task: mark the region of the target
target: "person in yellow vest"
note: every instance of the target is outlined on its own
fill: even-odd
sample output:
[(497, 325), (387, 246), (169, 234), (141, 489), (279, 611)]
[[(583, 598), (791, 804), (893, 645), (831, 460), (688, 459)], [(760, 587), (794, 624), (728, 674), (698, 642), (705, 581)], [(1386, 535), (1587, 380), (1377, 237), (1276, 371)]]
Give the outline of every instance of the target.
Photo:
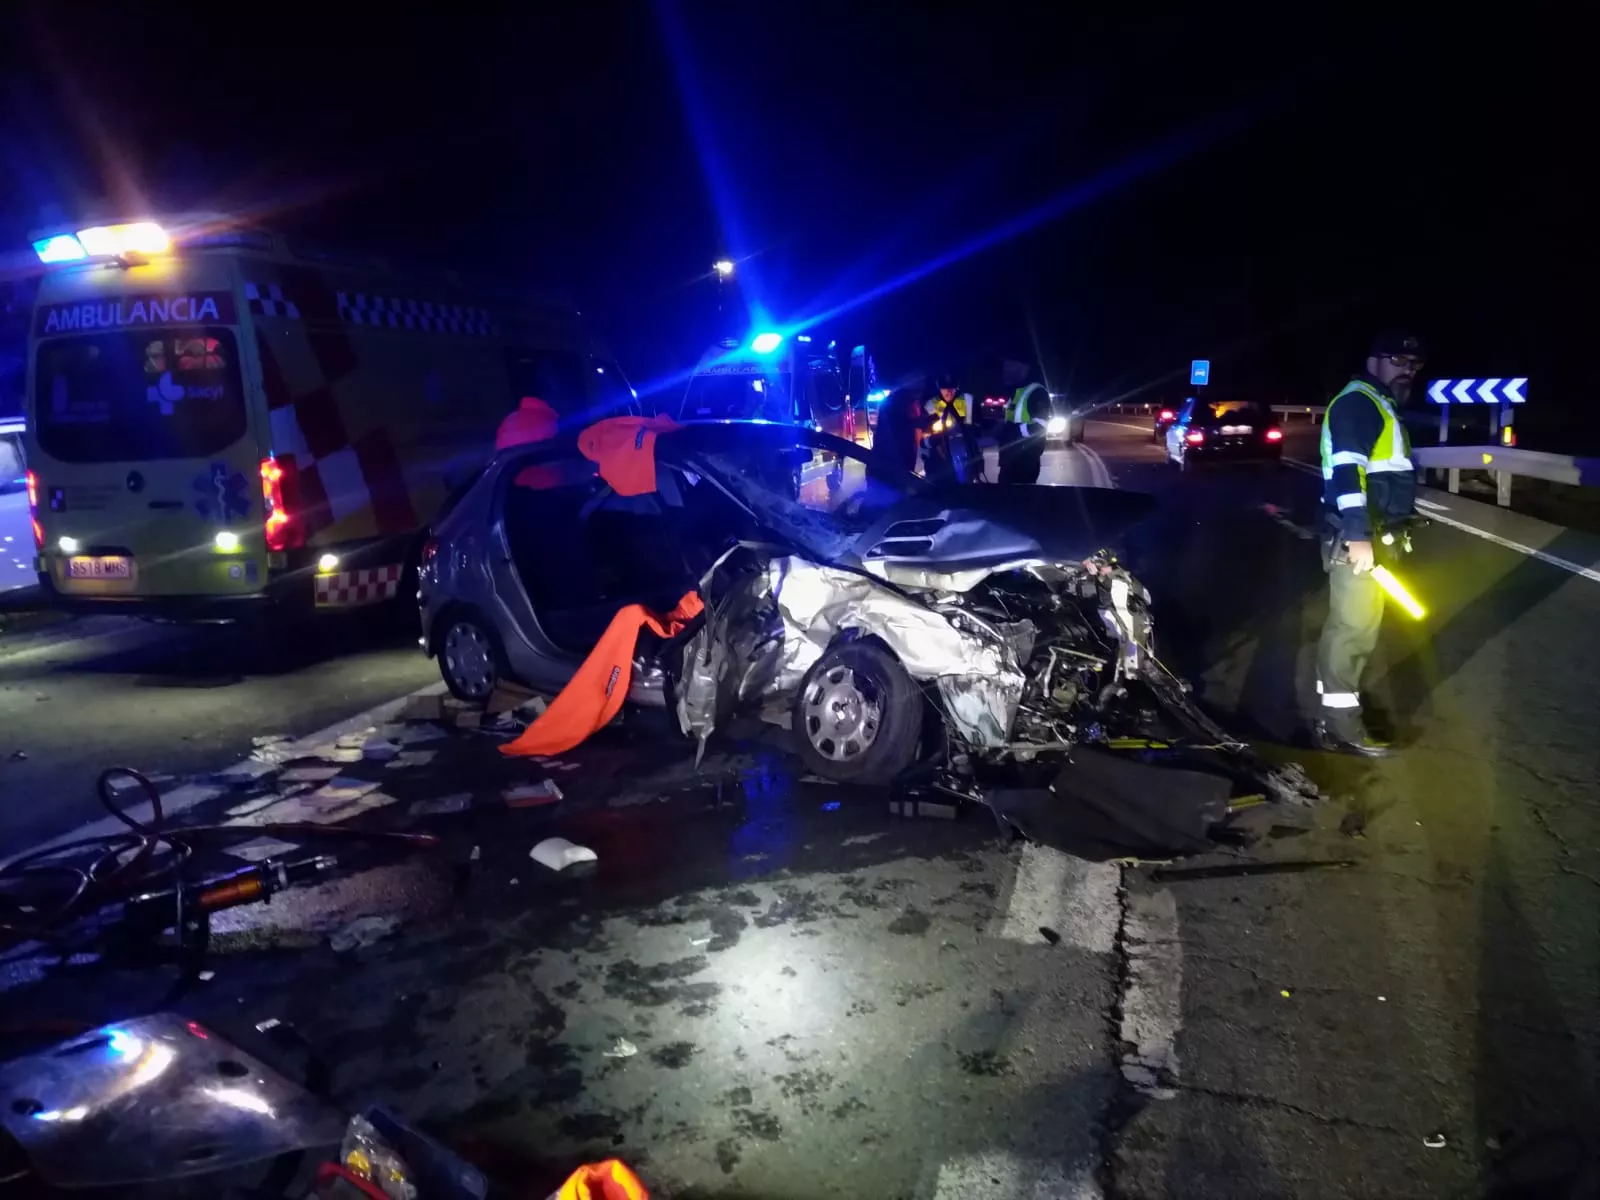
[(1015, 389), (1007, 402), (1003, 423), (997, 431), (999, 455), (999, 483), (1034, 484), (1038, 482), (1046, 446), (1045, 423), (1051, 414), (1050, 395), (1044, 385), (1033, 378), (1031, 368), (1017, 364), (1007, 364), (1014, 371)]
[(1375, 546), (1388, 530), (1414, 515), (1416, 484), (1409, 439), (1396, 409), (1405, 404), (1424, 361), (1422, 345), (1415, 336), (1386, 333), (1373, 341), (1363, 372), (1354, 376), (1326, 407), (1321, 439), (1325, 524), (1322, 549), (1330, 587), (1329, 613), (1319, 643), (1317, 662), (1319, 705), (1314, 737), (1321, 748), (1371, 757), (1387, 756), (1391, 747), (1368, 730), (1361, 711), (1360, 684), (1365, 667), (1378, 641), (1386, 596), (1371, 572), (1376, 564)]

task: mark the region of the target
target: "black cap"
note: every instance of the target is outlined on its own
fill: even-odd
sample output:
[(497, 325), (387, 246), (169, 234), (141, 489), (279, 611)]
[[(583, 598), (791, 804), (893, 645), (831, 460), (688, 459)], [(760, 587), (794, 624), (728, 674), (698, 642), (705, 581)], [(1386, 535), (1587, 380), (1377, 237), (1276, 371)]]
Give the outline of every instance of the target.
[(1369, 352), (1369, 357), (1379, 358), (1394, 355), (1406, 355), (1421, 358), (1425, 353), (1421, 340), (1416, 336), (1399, 331), (1386, 331), (1373, 338)]

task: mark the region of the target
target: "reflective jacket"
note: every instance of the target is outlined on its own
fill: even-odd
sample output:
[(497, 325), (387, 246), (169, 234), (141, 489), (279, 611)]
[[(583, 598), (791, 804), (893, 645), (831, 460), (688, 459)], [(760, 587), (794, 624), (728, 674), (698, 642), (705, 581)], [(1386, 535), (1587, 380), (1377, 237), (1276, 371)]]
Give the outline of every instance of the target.
[(1014, 425), (1026, 433), (1026, 427), (1032, 420), (1044, 418), (1031, 416), (1031, 404), (1035, 391), (1044, 394), (1045, 390), (1042, 384), (1035, 381), (1017, 389), (1006, 406), (1005, 419), (1007, 424)]
[(1393, 397), (1380, 382), (1364, 375), (1355, 376), (1328, 404), (1320, 437), (1325, 510), (1346, 541), (1370, 541), (1375, 529), (1413, 514), (1416, 488), (1409, 437), (1394, 408)]

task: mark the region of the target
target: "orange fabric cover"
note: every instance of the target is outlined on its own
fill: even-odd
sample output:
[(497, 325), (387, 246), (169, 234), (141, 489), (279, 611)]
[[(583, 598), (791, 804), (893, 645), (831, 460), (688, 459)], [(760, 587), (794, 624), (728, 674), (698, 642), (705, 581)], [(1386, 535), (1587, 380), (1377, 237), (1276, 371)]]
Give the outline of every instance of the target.
[(632, 663), (639, 631), (647, 627), (663, 638), (672, 637), (704, 609), (697, 592), (686, 593), (671, 612), (661, 616), (639, 604), (627, 605), (616, 614), (589, 655), (562, 691), (516, 740), (499, 748), (507, 756), (544, 756), (562, 753), (576, 746), (613, 719), (625, 701), (631, 682)]
[[(502, 450), (516, 446), (534, 443), (554, 438), (559, 430), (559, 415), (546, 403), (538, 397), (522, 397), (517, 409), (503, 419), (496, 433), (496, 450)], [(520, 471), (514, 481), (515, 485), (537, 489), (558, 487), (562, 482), (559, 470), (549, 466), (531, 466)]]
[(649, 1200), (649, 1193), (635, 1174), (619, 1160), (613, 1159), (594, 1164), (585, 1164), (569, 1177), (552, 1200)]
[(645, 417), (626, 416), (600, 420), (579, 434), (578, 447), (583, 455), (596, 463), (601, 476), (619, 496), (636, 496), (649, 494), (657, 490), (654, 453), (656, 434), (679, 428), (678, 423), (666, 416)]

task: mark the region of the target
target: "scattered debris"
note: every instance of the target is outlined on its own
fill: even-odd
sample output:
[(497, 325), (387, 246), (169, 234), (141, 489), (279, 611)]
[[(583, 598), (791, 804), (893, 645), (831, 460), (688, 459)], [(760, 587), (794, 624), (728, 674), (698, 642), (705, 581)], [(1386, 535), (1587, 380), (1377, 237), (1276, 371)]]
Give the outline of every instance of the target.
[(294, 755), (293, 740), (288, 735), (280, 734), (252, 736), (253, 749), (250, 756), (252, 760), (274, 766), (280, 765)]
[(415, 816), (445, 814), (464, 811), (472, 807), (473, 793), (456, 793), (449, 795), (419, 800), (414, 802), (409, 809), (410, 814)]
[(419, 695), (413, 695), (406, 700), (397, 716), (397, 720), (405, 723), (443, 720), (444, 695), (437, 693)]
[(1346, 813), (1341, 820), (1338, 831), (1345, 836), (1364, 839), (1367, 819), (1365, 811), (1353, 810)]
[(374, 738), (366, 741), (361, 748), (362, 758), (367, 761), (380, 762), (389, 762), (397, 758), (401, 752), (400, 746), (388, 740), (379, 738)]
[(597, 862), (597, 856), (593, 850), (573, 843), (563, 838), (553, 837), (544, 840), (534, 846), (530, 853), (531, 858), (550, 869), (559, 872), (573, 865)]
[(27, 760), (28, 756), (25, 751), (19, 749), (13, 752), (10, 756), (10, 761), (23, 761)]
[(481, 857), (481, 850), (478, 845), (474, 845), (469, 855), (469, 861), (479, 861)]
[(361, 761), (362, 753), (359, 746), (349, 747), (332, 744), (324, 744), (314, 748), (309, 752), (309, 756), (323, 761), (327, 763), (348, 764)]
[(206, 969), (198, 972), (196, 977), (201, 982), (208, 982), (215, 978), (215, 970)]
[(1387, 999), (1386, 995), (1381, 994), (1377, 996), (1377, 1000), (1381, 1002), (1386, 1002)]
[(370, 782), (349, 777), (337, 776), (329, 781), (306, 797), (307, 802), (330, 805), (345, 804), (358, 800), (377, 790), (380, 785), (376, 782)]
[(1062, 940), (1062, 935), (1054, 929), (1045, 926), (1041, 926), (1038, 931), (1050, 945), (1055, 946), (1060, 944)]
[(278, 775), (279, 782), (290, 783), (320, 783), (325, 782), (337, 776), (340, 769), (338, 764), (331, 765), (301, 766), (288, 768)]
[(1424, 1146), (1430, 1149), (1437, 1149), (1444, 1148), (1447, 1144), (1447, 1140), (1444, 1134), (1436, 1132), (1427, 1136), (1423, 1140)]
[(434, 750), (402, 750), (387, 765), (389, 769), (407, 769), (425, 766), (432, 762), (438, 752)]
[(503, 792), (503, 799), (507, 807), (514, 808), (536, 807), (556, 803), (563, 799), (563, 794), (553, 780), (545, 779), (536, 784), (519, 785)]
[(495, 716), (525, 707), (529, 708), (535, 716), (544, 710), (545, 704), (544, 698), (538, 693), (515, 683), (503, 680), (498, 682), (485, 703), (484, 711), (486, 715)]
[(1282, 998), (1287, 999), (1291, 998), (1292, 994), (1290, 989), (1285, 988), (1280, 990), (1280, 994)]
[(260, 837), (228, 849), (228, 854), (252, 863), (258, 863), (270, 858), (278, 857), (298, 849), (297, 845), (269, 837)]
[(691, 945), (697, 947), (707, 945), (712, 941), (712, 937), (705, 937), (691, 940)]
[(329, 937), (330, 948), (339, 953), (372, 945), (395, 932), (399, 925), (399, 918), (391, 915), (370, 915), (357, 918), (333, 933)]
[(958, 814), (958, 807), (953, 804), (916, 797), (899, 799), (890, 799), (889, 804), (890, 815), (915, 818), (954, 819)]
[(610, 1048), (603, 1052), (603, 1057), (619, 1059), (629, 1058), (638, 1054), (638, 1047), (626, 1039), (619, 1036)]

